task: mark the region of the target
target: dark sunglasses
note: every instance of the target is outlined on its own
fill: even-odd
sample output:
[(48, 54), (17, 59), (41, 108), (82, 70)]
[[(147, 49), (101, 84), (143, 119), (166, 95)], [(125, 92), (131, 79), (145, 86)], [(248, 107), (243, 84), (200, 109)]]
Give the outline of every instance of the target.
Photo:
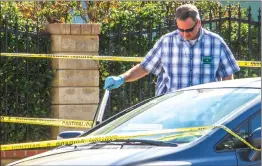
[(197, 20), (193, 27), (189, 29), (184, 29), (186, 30), (178, 28), (177, 29), (181, 32), (188, 32), (186, 33), (192, 32), (197, 24)]

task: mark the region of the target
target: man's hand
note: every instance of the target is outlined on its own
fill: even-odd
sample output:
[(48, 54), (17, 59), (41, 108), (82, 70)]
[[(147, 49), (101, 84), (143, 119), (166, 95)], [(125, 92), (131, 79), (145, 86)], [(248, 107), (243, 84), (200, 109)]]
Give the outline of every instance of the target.
[(222, 81), (229, 80), (233, 80), (233, 74), (232, 74), (227, 77), (222, 78)]
[(121, 76), (110, 76), (105, 79), (104, 89), (106, 89), (110, 90), (115, 89), (119, 87), (123, 84), (124, 84), (124, 78)]
[(119, 76), (111, 76), (107, 77), (105, 81), (104, 88), (105, 89), (111, 90), (119, 87), (126, 82), (131, 82), (136, 80), (142, 77), (143, 77), (149, 73), (139, 64), (137, 64), (137, 65), (133, 67), (126, 72), (122, 74)]

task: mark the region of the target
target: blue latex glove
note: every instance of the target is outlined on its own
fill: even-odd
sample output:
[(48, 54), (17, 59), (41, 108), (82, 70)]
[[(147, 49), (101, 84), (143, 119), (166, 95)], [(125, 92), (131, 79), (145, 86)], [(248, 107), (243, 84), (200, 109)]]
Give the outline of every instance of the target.
[(105, 79), (104, 89), (106, 89), (110, 90), (115, 89), (119, 87), (123, 84), (124, 84), (124, 78), (121, 76), (110, 76)]

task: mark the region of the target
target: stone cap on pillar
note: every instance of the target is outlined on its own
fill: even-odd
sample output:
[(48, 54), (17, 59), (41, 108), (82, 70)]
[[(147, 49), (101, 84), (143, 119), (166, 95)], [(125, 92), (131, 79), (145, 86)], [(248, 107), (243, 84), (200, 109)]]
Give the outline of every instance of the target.
[(88, 35), (96, 35), (100, 34), (101, 31), (100, 26), (101, 28), (100, 24), (96, 23), (78, 24), (59, 23), (58, 23), (53, 23), (55, 24), (48, 24), (45, 29), (45, 31), (49, 32), (52, 35)]

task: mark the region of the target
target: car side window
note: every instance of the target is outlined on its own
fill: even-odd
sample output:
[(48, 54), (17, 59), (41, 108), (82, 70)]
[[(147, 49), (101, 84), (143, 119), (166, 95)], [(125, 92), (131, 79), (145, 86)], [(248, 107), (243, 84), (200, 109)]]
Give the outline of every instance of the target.
[(250, 133), (249, 134), (253, 133), (251, 132), (260, 127), (261, 127), (261, 111), (259, 111), (259, 113), (253, 117), (253, 118), (250, 123)]
[[(242, 124), (236, 129), (233, 131), (237, 134), (242, 138), (244, 138), (247, 142), (248, 140), (248, 138), (251, 134), (256, 128), (261, 127), (261, 111), (258, 111), (257, 113)], [(229, 134), (225, 137), (225, 138), (216, 148), (217, 151), (231, 150), (236, 149), (243, 148), (247, 148), (248, 146), (246, 145), (238, 139), (233, 136)]]

